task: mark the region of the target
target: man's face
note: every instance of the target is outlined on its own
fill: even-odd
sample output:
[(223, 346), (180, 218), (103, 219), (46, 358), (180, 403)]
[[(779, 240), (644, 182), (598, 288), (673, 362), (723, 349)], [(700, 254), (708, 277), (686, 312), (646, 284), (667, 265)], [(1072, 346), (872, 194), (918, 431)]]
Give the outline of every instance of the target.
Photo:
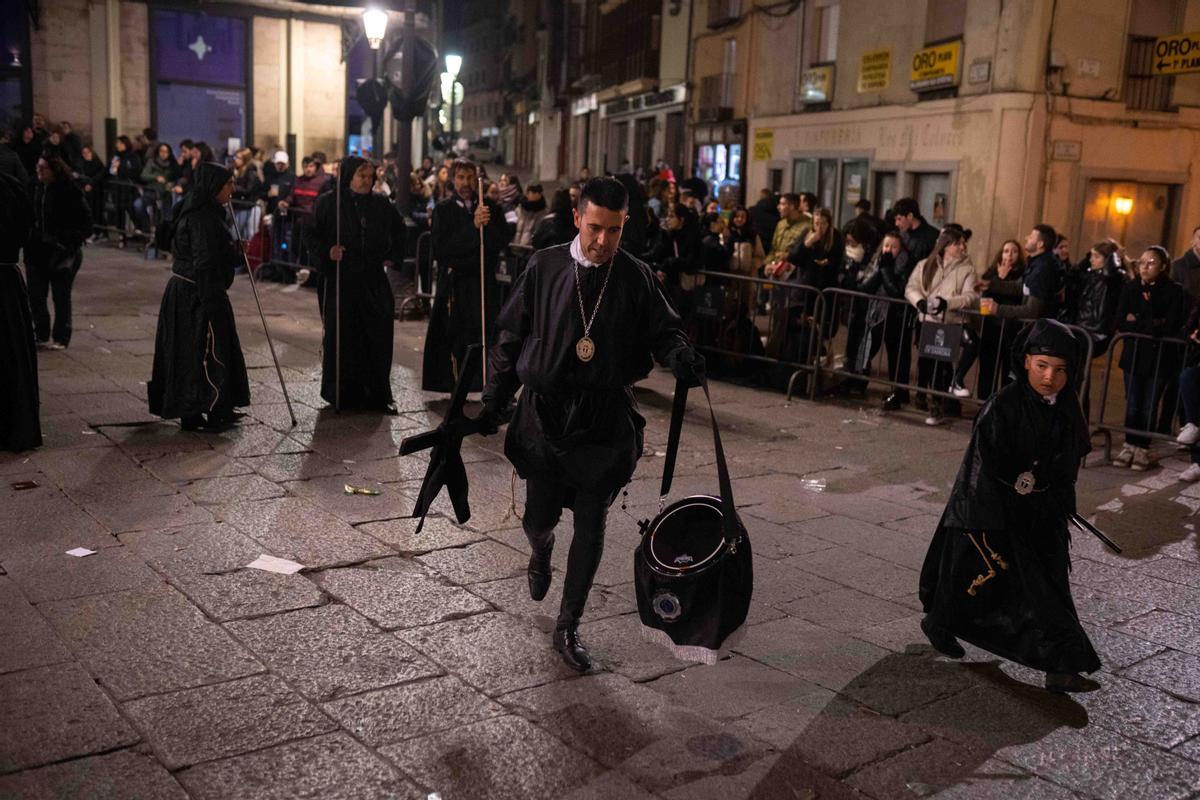
[(286, 173), (288, 168), (288, 163), (283, 161), (276, 161), (275, 165), (277, 172), (282, 173)]
[(577, 207), (574, 211), (574, 222), (579, 230), (582, 249), (588, 259), (595, 263), (604, 263), (613, 257), (619, 245), (624, 225), (628, 218), (625, 210), (615, 211), (588, 201), (585, 205), (582, 214)]
[(542, 193), (534, 191), (531, 189), (527, 189), (525, 193), (526, 199), (530, 202), (536, 202), (543, 197)]
[(1043, 355), (1026, 355), (1024, 364), (1031, 387), (1041, 396), (1050, 396), (1055, 395), (1065, 387), (1068, 379), (1067, 366), (1066, 360), (1058, 357)]
[(374, 183), (375, 173), (374, 167), (369, 163), (360, 164), (351, 178), (350, 185), (351, 191), (357, 194), (366, 194), (370, 192)]
[(303, 170), (305, 177), (312, 177), (316, 175), (317, 166), (314, 161), (309, 163), (305, 164)]
[(32, 125), (35, 131), (41, 131), (45, 129), (45, 120), (44, 116), (38, 113), (35, 113), (32, 118)]
[(798, 210), (797, 206), (794, 206), (785, 199), (786, 198), (781, 197), (777, 205), (777, 209), (779, 214), (782, 219), (792, 220)]
[(896, 215), (894, 220), (897, 230), (903, 233), (912, 230), (915, 226), (915, 220), (912, 214), (907, 214), (905, 215)]
[(36, 163), (36, 176), (38, 180), (44, 184), (50, 184), (53, 180), (53, 173), (48, 163), (45, 159), (39, 159)]
[(1035, 255), (1043, 252), (1044, 248), (1041, 238), (1041, 234), (1034, 228), (1027, 236), (1025, 243), (1025, 247), (1027, 252)]
[(454, 174), (453, 178), (455, 191), (458, 196), (465, 200), (472, 200), (476, 195), (477, 174), (474, 169), (459, 169)]

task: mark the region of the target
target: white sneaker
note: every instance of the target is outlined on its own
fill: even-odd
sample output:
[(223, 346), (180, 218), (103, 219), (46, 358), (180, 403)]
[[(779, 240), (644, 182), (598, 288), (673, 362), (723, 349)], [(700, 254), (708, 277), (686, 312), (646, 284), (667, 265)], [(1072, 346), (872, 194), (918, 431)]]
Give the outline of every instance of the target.
[(297, 270), (296, 277), (296, 284), (303, 286), (308, 280), (311, 273), (309, 269), (305, 268), (301, 268)]
[(937, 426), (942, 425), (945, 421), (945, 417), (930, 415), (925, 418), (924, 423), (928, 426)]
[(966, 398), (970, 396), (970, 390), (956, 383), (953, 383), (950, 388), (950, 392), (956, 397), (961, 398)]
[(1125, 444), (1119, 453), (1111, 461), (1112, 465), (1120, 467), (1129, 467), (1133, 460), (1135, 448), (1129, 444)]
[(1186, 446), (1195, 445), (1200, 438), (1200, 427), (1192, 423), (1187, 423), (1182, 428), (1176, 438), (1176, 443)]
[(1146, 471), (1152, 466), (1152, 462), (1149, 457), (1149, 452), (1148, 448), (1141, 448), (1139, 447), (1135, 449), (1131, 464), (1131, 469), (1135, 471)]
[(1180, 474), (1180, 480), (1187, 482), (1195, 482), (1200, 481), (1200, 464), (1192, 463)]
[(46, 345), (46, 349), (52, 351), (58, 351), (65, 350), (66, 346), (60, 343), (56, 342), (52, 342)]

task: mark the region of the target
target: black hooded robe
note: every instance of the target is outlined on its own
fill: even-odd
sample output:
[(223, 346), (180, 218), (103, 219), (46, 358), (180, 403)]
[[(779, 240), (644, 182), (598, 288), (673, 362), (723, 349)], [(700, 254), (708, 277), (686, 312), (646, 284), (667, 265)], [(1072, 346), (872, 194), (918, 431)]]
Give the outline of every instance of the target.
[(250, 403), (248, 376), (227, 291), (233, 282), (235, 267), (243, 262), (227, 226), (225, 210), (214, 199), (232, 174), (218, 164), (202, 163), (197, 170), (194, 184), (177, 213), (172, 244), (174, 258), (171, 277), (164, 291), (157, 327), (152, 378), (147, 387), (150, 412), (165, 418), (188, 418), (204, 413), (226, 414)]
[[(432, 252), (438, 268), (437, 286), (425, 341), (423, 360), (422, 387), (426, 391), (451, 392), (457, 379), (458, 364), (462, 364), (468, 345), (483, 343), (485, 326), (481, 326), (479, 232), (473, 223), (474, 210), (464, 207), (455, 195), (435, 205), (432, 217)], [(491, 332), (499, 302), (499, 285), (494, 275), (500, 252), (511, 241), (511, 233), (499, 206), (485, 199), (491, 214), (490, 222), (484, 229), (484, 289), (486, 293), (486, 331)], [(478, 382), (472, 381), (470, 392), (482, 389), (482, 373)]]
[[(328, 255), (337, 240), (336, 192), (323, 193), (317, 200), (313, 223), (305, 231), (305, 245), (322, 268), (317, 286), (318, 302), (324, 324), (322, 355), (321, 398), (333, 405), (336, 400), (338, 339), (340, 335), (341, 374), (341, 407), (379, 410), (393, 403), (390, 378), (393, 356), (395, 301), (383, 262), (404, 263), (405, 224), (394, 206), (383, 195), (352, 193), (348, 184), (364, 159), (346, 157), (339, 170), (341, 185), (341, 245), (346, 249), (340, 268)], [(338, 268), (341, 272), (340, 300), (341, 326), (338, 332)]]
[(25, 245), (34, 221), (33, 208), (19, 181), (0, 172), (0, 386), (4, 387), (0, 392), (0, 450), (19, 452), (40, 446), (42, 442), (39, 414), (39, 395), (36, 344), (26, 285), (17, 261), (19, 251)]
[[(1091, 673), (1100, 668), (1100, 660), (1079, 621), (1069, 587), (1070, 555), (1067, 516), (1075, 512), (1075, 483), (1081, 459), (1090, 448), (1081, 408), (1070, 383), (1050, 405), (1032, 388), (1022, 369), (1018, 380), (1003, 388), (985, 405), (978, 416), (951, 495), (930, 546), (921, 572), (919, 595), (930, 626), (1014, 662), (1050, 673)], [(1020, 478), (1034, 476), (1031, 491)], [(1016, 353), (1027, 352), (1022, 346), (1013, 348)]]

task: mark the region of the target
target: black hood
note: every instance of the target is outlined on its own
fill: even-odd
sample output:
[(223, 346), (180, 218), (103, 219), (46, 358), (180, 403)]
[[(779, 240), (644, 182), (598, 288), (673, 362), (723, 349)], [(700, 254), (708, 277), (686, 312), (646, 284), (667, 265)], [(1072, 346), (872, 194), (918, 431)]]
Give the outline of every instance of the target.
[(361, 165), (368, 163), (365, 159), (355, 156), (346, 156), (341, 161), (338, 168), (338, 180), (343, 194), (350, 192), (350, 184), (354, 175)]
[(1012, 349), (1013, 369), (1019, 376), (1025, 373), (1024, 361), (1025, 355), (1045, 355), (1064, 359), (1067, 363), (1070, 386), (1076, 385), (1086, 350), (1086, 344), (1081, 341), (1070, 328), (1054, 319), (1042, 318), (1027, 325), (1017, 334)]
[(216, 205), (216, 197), (223, 187), (233, 176), (232, 172), (221, 165), (213, 162), (201, 162), (192, 175), (191, 187), (180, 211), (180, 215), (208, 205)]

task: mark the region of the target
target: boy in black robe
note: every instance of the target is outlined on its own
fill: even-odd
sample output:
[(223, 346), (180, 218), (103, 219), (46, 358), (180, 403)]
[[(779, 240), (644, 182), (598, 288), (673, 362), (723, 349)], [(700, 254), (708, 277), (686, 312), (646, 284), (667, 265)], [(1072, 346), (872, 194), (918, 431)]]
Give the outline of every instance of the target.
[[(477, 196), (478, 169), (470, 160), (457, 159), (450, 168), (455, 194), (435, 205), (432, 217), (432, 253), (438, 268), (437, 287), (426, 336), (423, 362), (422, 389), (447, 393), (453, 390), (468, 345), (486, 343), (480, 303), (480, 228), (483, 235), (487, 330), (493, 329), (500, 291), (494, 274), (500, 254), (513, 237), (500, 206), (485, 198), (479, 204)], [(477, 382), (472, 378), (471, 391), (482, 389), (482, 374)]]
[(920, 626), (936, 649), (953, 658), (965, 654), (956, 637), (1017, 663), (1046, 672), (1045, 687), (1054, 692), (1092, 691), (1100, 684), (1078, 674), (1096, 672), (1101, 663), (1076, 614), (1068, 578), (1070, 567), (1067, 516), (1076, 512), (1075, 484), (1081, 461), (1091, 445), (1075, 388), (1084, 350), (1069, 329), (1054, 320), (1042, 319), (1026, 327), (1014, 341), (1014, 369), (1021, 378), (1002, 389), (981, 409), (949, 500), (926, 557), (920, 579), (920, 597), (926, 615)]
[(233, 409), (250, 405), (248, 376), (227, 291), (234, 281), (235, 268), (243, 263), (242, 255), (229, 230), (225, 206), (234, 191), (233, 173), (218, 164), (203, 161), (196, 168), (193, 185), (180, 205), (170, 242), (174, 258), (171, 277), (164, 291), (157, 325), (152, 377), (147, 387), (149, 411), (164, 418), (180, 418), (184, 430), (217, 430), (234, 422), (238, 415)]
[[(306, 246), (322, 266), (317, 286), (319, 307), (324, 321), (321, 396), (330, 405), (337, 401), (337, 360), (340, 345), (341, 408), (396, 412), (389, 378), (393, 359), (394, 296), (385, 269), (403, 261), (405, 233), (403, 218), (385, 196), (372, 193), (376, 167), (369, 161), (353, 156), (342, 159), (337, 178), (340, 184), (341, 241), (337, 244), (338, 192), (325, 192), (317, 200), (313, 223), (305, 231)], [(337, 285), (340, 278), (340, 299)]]
[(0, 387), (0, 441), (0, 450), (18, 452), (41, 446), (42, 438), (40, 428), (37, 359), (34, 329), (25, 281), (17, 262), (22, 247), (26, 245), (34, 224), (34, 211), (21, 183), (14, 177), (0, 172)]
[(533, 550), (527, 573), (531, 598), (541, 601), (550, 586), (554, 529), (565, 506), (574, 509), (574, 529), (553, 643), (569, 667), (585, 672), (592, 663), (578, 635), (578, 625), (602, 552), (607, 509), (632, 476), (643, 447), (644, 420), (638, 413), (631, 386), (650, 372), (653, 357), (690, 385), (699, 385), (704, 363), (681, 332), (679, 320), (649, 267), (618, 248), (627, 214), (628, 196), (620, 181), (596, 177), (583, 186), (574, 218), (581, 233), (570, 243), (535, 252), (499, 315), (497, 341), (491, 348), (480, 432), (493, 434), (518, 388), (524, 386), (505, 439), (505, 453), (527, 484), (524, 529)]

